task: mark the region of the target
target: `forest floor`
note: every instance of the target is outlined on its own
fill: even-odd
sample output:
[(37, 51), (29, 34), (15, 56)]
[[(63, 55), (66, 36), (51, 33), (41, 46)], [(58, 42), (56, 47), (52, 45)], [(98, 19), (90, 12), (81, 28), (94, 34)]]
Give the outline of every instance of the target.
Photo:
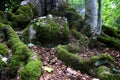
[[(100, 79), (94, 76), (89, 75), (85, 73), (81, 73), (81, 71), (77, 70), (74, 69), (69, 66), (66, 66), (64, 62), (60, 60), (56, 57), (56, 49), (54, 48), (47, 48), (38, 46), (34, 45), (36, 46), (29, 47), (32, 51), (38, 54), (42, 62), (42, 73), (39, 79), (40, 80), (100, 80)], [(94, 55), (105, 54), (109, 54), (114, 58), (116, 62), (115, 62), (118, 67), (116, 68), (119, 69), (120, 69), (120, 51), (115, 50), (114, 48), (102, 47), (96, 47), (98, 48), (91, 49), (87, 48), (81, 49), (82, 50), (78, 53), (77, 53), (80, 57), (85, 58), (89, 58)], [(17, 75), (16, 78), (12, 79), (10, 79), (10, 80), (19, 80), (19, 78)], [(74, 43), (77, 41), (73, 38), (73, 36), (70, 37), (74, 40), (71, 41)], [(5, 80), (9, 80), (9, 79), (4, 79)]]
[[(70, 67), (65, 65), (64, 62), (60, 61), (62, 60), (57, 59), (57, 58), (55, 54), (56, 52), (55, 48), (45, 48), (37, 46), (34, 46), (29, 48), (34, 52), (38, 53), (40, 58), (41, 58), (43, 64), (42, 69), (42, 74), (40, 78), (38, 79), (41, 80), (98, 80), (100, 79), (96, 78), (93, 76), (86, 74), (81, 73), (79, 70), (75, 70)], [(109, 53), (116, 61), (117, 66), (118, 64), (118, 68), (120, 68), (120, 51), (116, 51), (115, 49), (109, 48), (96, 48), (94, 49), (87, 49), (83, 51), (79, 55), (84, 58), (88, 58), (93, 55), (97, 55), (103, 53), (103, 54), (105, 53)], [(49, 69), (53, 69), (49, 72), (47, 69), (46, 71), (46, 66)]]

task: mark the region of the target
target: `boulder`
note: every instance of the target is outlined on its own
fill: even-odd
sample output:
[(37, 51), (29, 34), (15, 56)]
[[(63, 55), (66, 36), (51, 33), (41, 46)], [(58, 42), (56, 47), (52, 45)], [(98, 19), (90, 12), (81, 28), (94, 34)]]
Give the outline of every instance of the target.
[(22, 38), (25, 43), (27, 43), (31, 42), (35, 44), (43, 45), (47, 46), (45, 45), (49, 46), (47, 45), (51, 46), (59, 44), (64, 44), (68, 42), (69, 40), (68, 33), (69, 35), (69, 29), (68, 24), (66, 18), (62, 17), (55, 17), (51, 15), (47, 15), (49, 16), (40, 17), (36, 19), (35, 19), (29, 24), (25, 30), (23, 30), (23, 38)]

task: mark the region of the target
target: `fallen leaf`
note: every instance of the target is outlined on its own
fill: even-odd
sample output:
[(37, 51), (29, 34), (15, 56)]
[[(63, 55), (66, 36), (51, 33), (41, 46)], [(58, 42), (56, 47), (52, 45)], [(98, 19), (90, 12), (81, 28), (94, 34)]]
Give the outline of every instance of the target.
[(55, 68), (45, 66), (44, 69), (46, 71), (50, 73), (55, 70), (53, 69)]

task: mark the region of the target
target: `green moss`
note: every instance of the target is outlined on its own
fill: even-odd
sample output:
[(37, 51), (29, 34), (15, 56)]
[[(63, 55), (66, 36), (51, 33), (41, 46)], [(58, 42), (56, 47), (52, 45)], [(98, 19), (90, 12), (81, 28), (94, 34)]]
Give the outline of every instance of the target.
[(106, 66), (102, 66), (98, 68), (97, 71), (98, 76), (100, 79), (101, 80), (119, 80), (120, 78), (120, 74), (115, 74), (111, 73), (111, 72), (110, 68), (104, 67)]
[(29, 38), (30, 38), (29, 32), (31, 27), (36, 31), (36, 33), (31, 41), (33, 41), (31, 42), (38, 45), (39, 42), (39, 45), (48, 46), (46, 47), (54, 46), (58, 44), (65, 44), (69, 42), (69, 36), (68, 38), (69, 32), (69, 28), (67, 23), (63, 20), (62, 19), (62, 18), (57, 17), (49, 18), (49, 16), (48, 16), (45, 18), (44, 19), (40, 18), (35, 22), (30, 25), (29, 24), (29, 29), (28, 27), (24, 30), (23, 35), (22, 34), (24, 40), (22, 40), (26, 43), (29, 43), (30, 42)]
[(41, 74), (41, 62), (38, 60), (34, 61), (27, 62), (29, 63), (24, 67), (21, 69), (19, 74), (20, 76), (20, 80), (38, 80)]
[(78, 30), (80, 30), (83, 26), (83, 20), (81, 16), (80, 17), (79, 13), (76, 12), (78, 11), (74, 11), (76, 10), (72, 7), (70, 7), (72, 6), (67, 3), (63, 4), (62, 4), (58, 7), (58, 11), (52, 11), (51, 13), (55, 15), (61, 16), (65, 16), (67, 19), (70, 27), (75, 28)]
[(0, 57), (0, 76), (1, 78), (2, 71), (5, 67), (6, 66), (5, 62), (2, 61)]
[(0, 57), (0, 70), (1, 72), (2, 68), (6, 66), (5, 61), (4, 63)]
[(8, 23), (7, 17), (7, 13), (3, 11), (0, 11), (0, 22), (2, 23), (6, 23), (4, 24)]
[(103, 54), (95, 56), (91, 56), (93, 57), (87, 59), (83, 59), (77, 55), (72, 53), (67, 50), (67, 46), (63, 45), (59, 45), (58, 47), (57, 45), (56, 52), (57, 50), (56, 54), (59, 59), (65, 62), (66, 65), (69, 66), (73, 67), (73, 68), (82, 71), (80, 72), (85, 72), (91, 74), (93, 73), (90, 71), (95, 71), (96, 68), (100, 66), (107, 66), (111, 68), (115, 68), (114, 62), (115, 62), (113, 58), (108, 54)]
[(25, 4), (27, 5), (21, 5), (18, 9), (15, 14), (12, 14), (8, 17), (11, 19), (8, 19), (12, 22), (11, 26), (14, 27), (25, 28), (27, 25), (36, 14), (35, 13), (35, 9), (33, 8), (34, 7), (29, 4)]
[[(7, 38), (7, 43), (12, 50), (13, 52), (13, 54), (10, 60), (9, 67), (8, 65), (9, 69), (9, 74), (10, 78), (12, 78), (16, 76), (17, 74), (21, 74), (20, 76), (21, 80), (37, 80), (41, 73), (41, 69), (42, 65), (41, 66), (41, 61), (37, 55), (36, 57), (32, 55), (36, 55), (36, 53), (34, 53), (21, 41), (15, 32), (10, 26), (2, 24), (1, 22), (0, 24), (0, 28), (1, 26), (4, 30), (5, 28), (6, 33), (5, 35)], [(25, 68), (21, 70), (20, 68), (22, 67), (25, 66)], [(25, 69), (27, 72), (27, 73), (24, 71)], [(3, 27), (4, 25), (4, 29)], [(22, 73), (19, 73), (20, 72)], [(27, 76), (24, 76), (25, 75)]]
[(111, 37), (106, 34), (102, 32), (100, 36), (98, 37), (98, 41), (99, 41), (103, 43), (109, 47), (112, 47), (118, 50), (120, 50), (120, 40), (113, 37)]
[(1, 43), (0, 44), (0, 55), (4, 56), (8, 56), (8, 49), (6, 45)]
[(89, 62), (90, 61), (80, 59), (80, 57), (78, 57), (78, 56), (67, 51), (66, 49), (62, 48), (62, 45), (59, 45), (57, 48), (57, 54), (56, 54), (59, 59), (65, 62), (65, 64), (74, 68), (83, 72), (89, 73), (89, 72), (92, 68), (92, 67)]
[(113, 68), (116, 66), (114, 64), (115, 60), (108, 54), (101, 54), (97, 56), (92, 56), (91, 58), (92, 64), (93, 62), (96, 67), (103, 65)]
[[(37, 33), (37, 34), (40, 33), (40, 34), (36, 37), (41, 38), (40, 41), (42, 43), (51, 42), (55, 40), (55, 39), (59, 39), (57, 38), (58, 36), (60, 31), (59, 30), (58, 24), (56, 22), (52, 21), (49, 22), (51, 23), (45, 26), (45, 23), (43, 28), (42, 25), (40, 25), (38, 26), (39, 30)], [(35, 30), (37, 30), (36, 28)]]
[(92, 55), (91, 60), (94, 62), (98, 60), (102, 60), (106, 59), (112, 62), (116, 62), (115, 61), (109, 54), (101, 54), (97, 56), (93, 56)]
[(99, 37), (98, 36), (98, 41), (99, 41), (105, 44), (106, 46), (116, 48), (114, 49), (120, 50), (120, 32), (119, 34), (120, 31), (110, 27), (104, 26), (103, 27), (103, 31)]
[(26, 64), (23, 62), (23, 58), (24, 56), (13, 55), (10, 61), (9, 68), (9, 73), (10, 77), (15, 77), (17, 75), (15, 74), (19, 74), (18, 73), (19, 68), (23, 66), (24, 65)]
[(111, 37), (114, 37), (120, 39), (120, 35), (119, 30), (117, 30), (111, 27), (103, 26), (102, 25), (103, 29), (103, 32)]
[(78, 45), (74, 44), (70, 43), (72, 44), (68, 43), (70, 44), (66, 45), (66, 48), (63, 49), (67, 49), (69, 52), (74, 53), (75, 53), (75, 54), (80, 52), (80, 47)]
[(84, 38), (82, 34), (75, 29), (72, 29), (72, 32), (76, 39), (83, 40), (84, 42)]

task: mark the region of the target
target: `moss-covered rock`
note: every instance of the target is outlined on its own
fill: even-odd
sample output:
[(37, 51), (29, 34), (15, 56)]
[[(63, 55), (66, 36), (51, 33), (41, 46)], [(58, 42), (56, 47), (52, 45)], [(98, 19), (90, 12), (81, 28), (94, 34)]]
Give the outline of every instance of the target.
[(23, 80), (38, 80), (39, 76), (40, 78), (41, 72), (41, 62), (38, 60), (34, 61), (31, 61), (27, 63), (29, 64), (25, 64), (27, 65), (20, 70), (20, 74), (18, 75), (20, 75), (20, 79)]
[(8, 49), (6, 45), (1, 43), (0, 44), (0, 55), (4, 56), (8, 56)]
[(13, 22), (11, 24), (12, 28), (13, 27), (25, 28), (27, 25), (36, 14), (36, 10), (35, 9), (32, 5), (28, 4), (24, 4), (26, 5), (21, 5), (14, 14), (12, 13), (9, 14), (9, 21)]
[(52, 11), (51, 13), (54, 15), (65, 16), (67, 19), (70, 27), (75, 28), (78, 30), (81, 30), (83, 26), (84, 23), (82, 22), (84, 22), (82, 18), (76, 10), (75, 12), (75, 10), (70, 4), (66, 3), (59, 5), (58, 10), (59, 11)]
[[(28, 26), (24, 31), (23, 34), (23, 41), (28, 43), (30, 42), (30, 38), (32, 42), (32, 43), (36, 44), (40, 43), (39, 44), (47, 46), (59, 44), (61, 43), (62, 44), (67, 43), (69, 40), (68, 36), (69, 32), (69, 28), (67, 23), (64, 19), (66, 18), (58, 17), (54, 17), (51, 15), (46, 16), (48, 17), (41, 17), (39, 18), (34, 22), (29, 25)], [(31, 38), (32, 37), (32, 40)]]
[(119, 80), (120, 78), (120, 74), (116, 74), (112, 73), (110, 68), (104, 66), (100, 66), (97, 70), (98, 78), (99, 76), (100, 80)]

